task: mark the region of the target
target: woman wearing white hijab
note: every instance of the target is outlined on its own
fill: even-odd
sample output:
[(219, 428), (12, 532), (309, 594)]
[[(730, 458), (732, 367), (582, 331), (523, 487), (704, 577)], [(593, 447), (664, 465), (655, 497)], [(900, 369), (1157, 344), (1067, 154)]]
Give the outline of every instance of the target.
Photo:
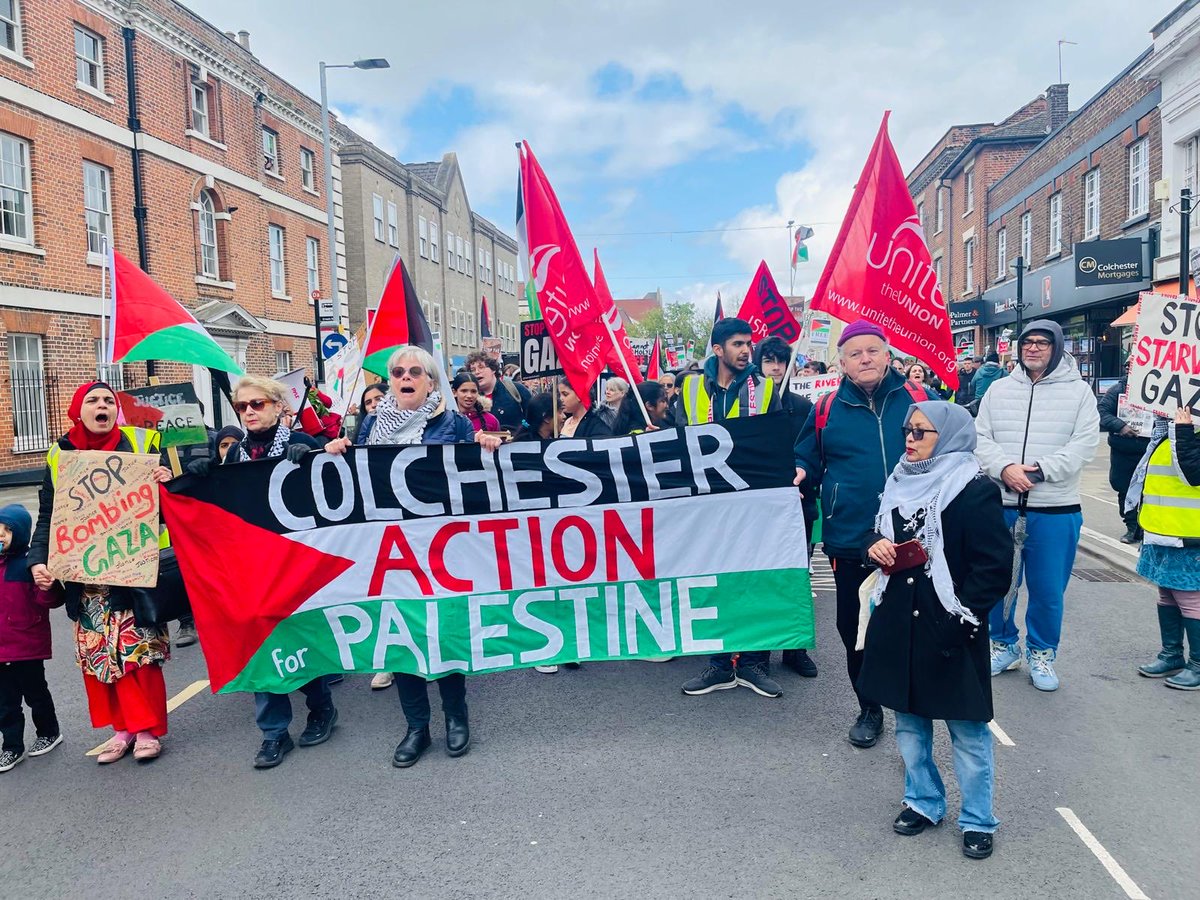
[(893, 826), (897, 834), (914, 835), (941, 821), (946, 811), (945, 787), (933, 759), (933, 719), (945, 720), (953, 742), (955, 767), (963, 799), (958, 824), (963, 833), (963, 854), (978, 859), (989, 857), (997, 824), (992, 807), (994, 765), (990, 729), (992, 709), (987, 613), (1005, 594), (1011, 581), (1013, 542), (1003, 519), (1000, 491), (982, 472), (974, 456), (976, 433), (970, 413), (948, 402), (930, 401), (913, 404), (905, 421), (906, 452), (886, 482), (874, 531), (863, 541), (864, 558), (883, 569), (870, 597), (871, 615), (865, 631), (864, 662), (857, 686), (862, 695), (895, 711), (897, 744), (906, 767), (903, 807)]

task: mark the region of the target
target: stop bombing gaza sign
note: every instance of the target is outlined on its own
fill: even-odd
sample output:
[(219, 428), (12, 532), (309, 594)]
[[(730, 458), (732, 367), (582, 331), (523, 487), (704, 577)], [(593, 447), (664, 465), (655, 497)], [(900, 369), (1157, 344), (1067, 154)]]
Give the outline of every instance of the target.
[(1200, 410), (1200, 303), (1190, 297), (1172, 296), (1146, 292), (1140, 295), (1132, 347), (1128, 382), (1127, 401), (1130, 406), (1172, 418), (1180, 405)]

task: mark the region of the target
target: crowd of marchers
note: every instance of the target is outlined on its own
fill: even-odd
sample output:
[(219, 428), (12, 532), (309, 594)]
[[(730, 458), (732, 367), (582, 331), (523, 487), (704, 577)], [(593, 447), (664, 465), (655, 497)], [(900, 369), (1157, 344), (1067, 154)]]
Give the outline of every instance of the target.
[[(962, 802), (958, 819), (964, 855), (989, 857), (995, 831), (991, 678), (1025, 665), (1034, 689), (1056, 691), (1066, 592), (1082, 524), (1079, 477), (1095, 452), (1101, 427), (1111, 434), (1114, 476), (1132, 539), (1141, 540), (1139, 571), (1158, 586), (1162, 650), (1138, 671), (1182, 690), (1200, 689), (1200, 446), (1189, 409), (1155, 421), (1152, 435), (1138, 438), (1116, 414), (1114, 394), (1097, 401), (1051, 320), (1030, 321), (1018, 335), (1016, 364), (1003, 369), (995, 356), (962, 363), (959, 390), (953, 395), (919, 364), (896, 358), (883, 331), (864, 320), (846, 326), (837, 345), (838, 388), (814, 401), (789, 389), (793, 349), (776, 337), (754, 344), (748, 323), (726, 318), (715, 324), (705, 360), (636, 387), (612, 377), (598, 403), (586, 404), (566, 381), (536, 394), (484, 352), (471, 355), (443, 393), (438, 361), (420, 347), (401, 347), (390, 356), (385, 381), (367, 386), (345, 420), (332, 414), (329, 399), (315, 390), (306, 415), (293, 416), (280, 383), (257, 375), (241, 378), (231, 396), (241, 426), (212, 435), (212, 456), (189, 463), (188, 474), (206, 478), (214, 466), (380, 445), (477, 443), (488, 453), (504, 442), (598, 437), (768, 415), (795, 448), (795, 477), (810, 543), (817, 520), (836, 585), (836, 628), (844, 647), (846, 674), (859, 704), (846, 737), (857, 748), (873, 748), (885, 729), (884, 708), (894, 712), (896, 744), (905, 766), (902, 803), (892, 827), (901, 835), (916, 835), (946, 817), (946, 792), (933, 758), (933, 722), (942, 719), (950, 731)], [(163, 667), (172, 652), (167, 627), (139, 622), (128, 587), (57, 582), (47, 568), (58, 455), (74, 448), (159, 454), (158, 434), (118, 424), (117, 399), (109, 384), (81, 384), (68, 410), (71, 426), (49, 452), (36, 524), (22, 506), (0, 508), (0, 688), (1, 772), (55, 749), (63, 740), (43, 667), (51, 652), (49, 609), (65, 605), (93, 726), (113, 730), (96, 761), (108, 766), (130, 755), (143, 763), (159, 757), (168, 725)], [(303, 685), (308, 721), (295, 742), (291, 736), (292, 705), (287, 693), (256, 693), (256, 722), (262, 737), (253, 766), (273, 769), (296, 746), (317, 746), (330, 739), (339, 718), (332, 688), (342, 677), (328, 675)], [(767, 699), (783, 696), (766, 651), (713, 654), (681, 690), (691, 697), (742, 686)], [(391, 759), (400, 769), (414, 765), (433, 744), (427, 680), (411, 673), (376, 673), (372, 689), (396, 687), (407, 728)], [(471, 747), (466, 677), (454, 673), (436, 679), (444, 716), (446, 753), (459, 758)], [(817, 665), (806, 649), (783, 647), (782, 664), (804, 677), (817, 677)], [(1018, 624), (1018, 586), (1025, 587), (1024, 644)], [(31, 712), (37, 739), (26, 747), (24, 706)], [(180, 647), (195, 640), (186, 616), (177, 635)], [(160, 483), (174, 477), (164, 464), (155, 471)], [(825, 372), (822, 364), (806, 363), (804, 373)]]

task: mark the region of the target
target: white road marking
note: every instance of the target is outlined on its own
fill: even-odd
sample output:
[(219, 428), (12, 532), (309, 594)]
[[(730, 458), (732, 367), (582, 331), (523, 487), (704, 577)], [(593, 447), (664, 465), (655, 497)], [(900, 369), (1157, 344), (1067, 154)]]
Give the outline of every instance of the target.
[(1094, 500), (1113, 506), (1117, 506), (1116, 501), (1109, 499), (1084, 492), (1080, 492), (1082, 495)]
[(1063, 807), (1055, 809), (1096, 857), (1131, 900), (1149, 900), (1148, 896), (1141, 890), (1120, 865), (1102, 845), (1071, 809)]
[(1015, 743), (999, 725), (993, 720), (988, 723), (989, 729), (999, 742), (1003, 745), (1009, 747), (1014, 747)]
[[(209, 680), (198, 680), (187, 687), (174, 697), (168, 699), (166, 712), (171, 713), (183, 704), (209, 686)], [(107, 744), (108, 740), (86, 753), (87, 757), (94, 757), (99, 755)]]
[(1087, 527), (1083, 526), (1081, 529), (1081, 535), (1091, 540), (1104, 545), (1108, 549), (1125, 555), (1136, 561), (1139, 555), (1138, 551), (1133, 549), (1129, 546), (1123, 544), (1118, 540), (1103, 534)]

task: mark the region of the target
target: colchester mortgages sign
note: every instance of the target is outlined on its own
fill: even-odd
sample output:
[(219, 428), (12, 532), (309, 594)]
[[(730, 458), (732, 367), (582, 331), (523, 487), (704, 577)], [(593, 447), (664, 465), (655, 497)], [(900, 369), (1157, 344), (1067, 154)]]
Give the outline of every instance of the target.
[(214, 689), (285, 691), (332, 672), (410, 672), (433, 678), (449, 672), (481, 673), (541, 664), (813, 646), (813, 619), (804, 523), (788, 439), (774, 421), (758, 418), (601, 439), (508, 444), (492, 455), (473, 445), (355, 448), (340, 456), (313, 452), (298, 465), (283, 459), (216, 467), (208, 478), (178, 479), (162, 503), (195, 613)]

